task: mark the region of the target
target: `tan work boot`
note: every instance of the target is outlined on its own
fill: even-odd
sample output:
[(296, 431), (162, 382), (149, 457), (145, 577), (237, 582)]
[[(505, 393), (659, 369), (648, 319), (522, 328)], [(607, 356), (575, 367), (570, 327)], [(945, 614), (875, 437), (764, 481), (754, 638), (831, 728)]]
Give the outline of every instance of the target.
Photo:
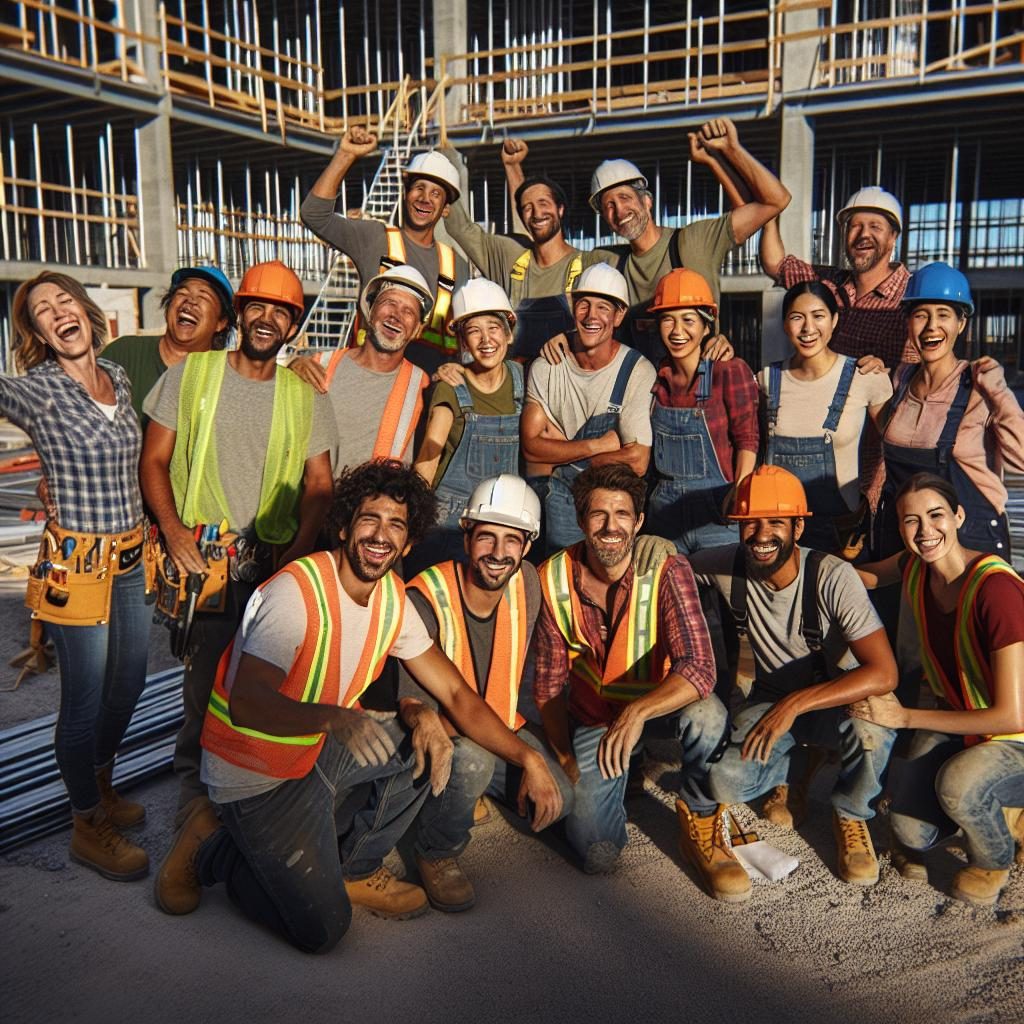
[(839, 877), (846, 883), (865, 886), (876, 884), (879, 876), (879, 867), (866, 821), (844, 817), (834, 810), (833, 815), (833, 830), (837, 844)]
[(481, 796), (477, 800), (474, 806), (473, 819), (473, 823), (472, 827), (483, 825), (491, 821), (493, 815), (492, 810), (492, 805), (486, 796)]
[(117, 881), (133, 881), (145, 876), (149, 869), (149, 858), (145, 850), (129, 841), (116, 827), (100, 804), (88, 814), (74, 814), (72, 834), (69, 853), (71, 860), (97, 871), (103, 877)]
[(742, 902), (750, 897), (751, 883), (746, 871), (736, 858), (732, 850), (729, 835), (728, 813), (725, 805), (718, 805), (713, 815), (701, 816), (693, 814), (683, 800), (677, 799), (676, 805), (680, 826), (680, 849), (683, 856), (693, 865), (705, 887), (715, 899), (727, 902)]
[(969, 866), (960, 870), (954, 878), (951, 893), (954, 898), (978, 905), (986, 906), (995, 904), (1002, 890), (1008, 882), (1010, 870), (990, 870)]
[(345, 889), (352, 904), (364, 907), (377, 916), (389, 919), (402, 920), (418, 916), (429, 909), (429, 903), (425, 891), (419, 886), (399, 880), (386, 867), (382, 866), (366, 878), (345, 881)]
[(201, 887), (196, 870), (196, 857), (202, 843), (221, 826), (212, 803), (206, 796), (193, 798), (186, 808), (188, 812), (176, 833), (171, 847), (161, 863), (155, 880), (154, 891), (156, 903), (161, 910), (170, 915), (184, 915), (192, 912), (198, 907), (201, 897)]
[(763, 802), (761, 816), (770, 822), (779, 826), (791, 829), (795, 827), (795, 817), (789, 805), (790, 797), (790, 788), (788, 784), (780, 784), (773, 789)]
[(95, 776), (101, 803), (109, 818), (118, 829), (139, 825), (145, 820), (146, 812), (143, 805), (127, 800), (117, 793), (112, 784), (113, 762), (95, 770)]
[(1020, 865), (1024, 865), (1024, 808), (1004, 808), (1002, 812), (1005, 818), (1008, 828), (1016, 843), (1015, 862)]
[(461, 912), (469, 909), (475, 904), (475, 894), (472, 884), (464, 873), (455, 857), (447, 857), (432, 862), (417, 855), (416, 861), (424, 888), (431, 905), (444, 912)]
[(890, 861), (894, 869), (899, 873), (901, 877), (909, 881), (928, 882), (928, 872), (927, 867), (920, 852), (915, 850), (911, 850), (899, 844), (894, 841), (890, 853)]

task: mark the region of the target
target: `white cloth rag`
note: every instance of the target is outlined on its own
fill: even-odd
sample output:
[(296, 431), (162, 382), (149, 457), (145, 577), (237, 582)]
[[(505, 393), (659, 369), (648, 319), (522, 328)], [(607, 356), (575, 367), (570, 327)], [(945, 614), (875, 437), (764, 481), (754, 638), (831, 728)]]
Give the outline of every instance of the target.
[(734, 853), (752, 879), (764, 879), (770, 881), (779, 881), (785, 878), (798, 867), (800, 861), (763, 841), (759, 840), (745, 845), (736, 845), (732, 847)]

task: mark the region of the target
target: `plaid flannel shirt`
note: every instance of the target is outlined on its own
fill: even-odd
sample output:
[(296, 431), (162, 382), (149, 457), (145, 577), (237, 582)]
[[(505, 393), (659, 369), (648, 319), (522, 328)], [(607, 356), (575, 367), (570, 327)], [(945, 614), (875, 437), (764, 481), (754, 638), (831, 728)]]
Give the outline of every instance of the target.
[(118, 406), (112, 422), (98, 407), (82, 385), (66, 374), (55, 360), (48, 359), (21, 377), (0, 376), (0, 411), (30, 436), (41, 461), (60, 525), (66, 529), (89, 533), (114, 533), (130, 530), (142, 520), (143, 510), (138, 474), (142, 435), (132, 404), (130, 384), (123, 367), (101, 358), (97, 364), (111, 376)]

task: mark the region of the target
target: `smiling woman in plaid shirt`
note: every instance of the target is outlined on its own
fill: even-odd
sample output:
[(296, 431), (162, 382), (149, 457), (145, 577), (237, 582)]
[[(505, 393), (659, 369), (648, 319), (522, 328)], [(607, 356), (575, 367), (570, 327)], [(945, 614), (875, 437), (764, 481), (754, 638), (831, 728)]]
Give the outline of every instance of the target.
[(144, 808), (120, 799), (111, 787), (112, 762), (145, 682), (149, 626), (142, 558), (142, 501), (137, 478), (141, 435), (124, 369), (95, 355), (108, 338), (105, 316), (77, 281), (67, 275), (47, 271), (22, 284), (15, 295), (12, 314), (16, 343), (15, 361), (24, 376), (0, 376), (0, 411), (29, 434), (42, 462), (56, 516), (47, 523), (40, 558), (30, 579), (28, 603), (45, 622), (59, 659), (61, 702), (55, 737), (55, 755), (74, 810), (71, 858), (116, 881), (141, 877), (149, 871), (146, 852), (125, 838), (118, 828), (142, 822)]

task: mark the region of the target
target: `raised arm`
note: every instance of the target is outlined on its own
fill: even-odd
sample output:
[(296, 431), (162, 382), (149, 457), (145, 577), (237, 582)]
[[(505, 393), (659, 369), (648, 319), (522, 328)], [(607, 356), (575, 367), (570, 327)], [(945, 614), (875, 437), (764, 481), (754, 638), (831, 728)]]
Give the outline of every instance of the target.
[(764, 273), (774, 279), (778, 278), (781, 265), (786, 256), (785, 250), (777, 217), (773, 217), (763, 225), (759, 242), (759, 259)]
[(501, 149), (501, 157), (506, 177), (510, 208), (512, 212), (512, 228), (515, 233), (526, 235), (526, 228), (519, 215), (515, 199), (516, 193), (521, 184), (525, 181), (525, 175), (522, 164), (528, 154), (528, 146), (524, 140), (513, 138), (506, 138), (502, 144)]
[(376, 150), (378, 142), (377, 136), (358, 126), (353, 126), (343, 134), (337, 149), (326, 167), (311, 188), (311, 194), (319, 198), (332, 200), (336, 199), (342, 182), (351, 168), (359, 158), (371, 154)]

